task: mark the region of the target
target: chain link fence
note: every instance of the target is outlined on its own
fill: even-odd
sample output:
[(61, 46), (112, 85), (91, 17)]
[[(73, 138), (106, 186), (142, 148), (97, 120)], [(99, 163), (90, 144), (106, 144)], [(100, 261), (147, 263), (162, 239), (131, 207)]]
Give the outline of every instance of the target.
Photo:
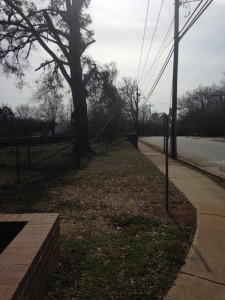
[(19, 143), (13, 146), (6, 143), (0, 143), (2, 147), (0, 150), (0, 187), (7, 184), (20, 183), (29, 180), (35, 180), (35, 179), (50, 173), (59, 172), (69, 169), (78, 169), (80, 165), (79, 148), (79, 144), (77, 140), (60, 141), (60, 142), (48, 140), (48, 143), (33, 144), (29, 143), (27, 145)]

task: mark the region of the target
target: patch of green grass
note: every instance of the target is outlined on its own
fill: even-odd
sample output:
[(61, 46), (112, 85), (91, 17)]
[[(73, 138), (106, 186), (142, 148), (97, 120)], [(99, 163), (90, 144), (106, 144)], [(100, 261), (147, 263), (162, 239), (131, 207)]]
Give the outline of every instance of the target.
[(154, 219), (153, 218), (140, 215), (127, 215), (123, 214), (121, 215), (115, 215), (111, 217), (111, 222), (113, 225), (113, 226), (121, 228), (126, 228), (134, 226), (138, 226), (139, 228), (143, 228), (150, 229), (153, 227), (159, 226), (160, 224), (160, 220)]
[[(82, 239), (71, 238), (62, 240), (62, 254), (60, 260), (51, 277), (45, 299), (75, 299), (80, 297), (84, 299), (161, 299), (166, 291), (174, 280), (174, 272), (171, 276), (171, 270), (182, 265), (186, 247), (182, 247), (177, 239), (177, 233), (172, 229), (168, 236), (157, 221), (156, 221), (149, 224), (149, 227), (139, 231), (137, 235), (131, 235), (126, 231), (118, 230), (118, 233), (111, 235), (94, 236)], [(134, 219), (124, 223), (124, 217), (122, 225), (128, 226), (130, 231), (132, 227), (138, 224), (146, 224), (147, 220)], [(65, 288), (73, 286), (73, 289)]]

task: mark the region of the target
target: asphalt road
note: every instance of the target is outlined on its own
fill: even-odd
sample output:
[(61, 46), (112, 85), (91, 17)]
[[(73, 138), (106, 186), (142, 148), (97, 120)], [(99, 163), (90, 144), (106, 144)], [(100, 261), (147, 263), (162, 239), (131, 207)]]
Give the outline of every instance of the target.
[[(196, 163), (205, 167), (212, 167), (210, 166), (218, 167), (218, 170), (225, 171), (225, 139), (221, 138), (210, 138), (188, 137), (177, 137), (177, 151), (179, 156), (186, 158)], [(163, 149), (163, 137), (146, 137), (142, 139), (149, 143), (159, 147)]]

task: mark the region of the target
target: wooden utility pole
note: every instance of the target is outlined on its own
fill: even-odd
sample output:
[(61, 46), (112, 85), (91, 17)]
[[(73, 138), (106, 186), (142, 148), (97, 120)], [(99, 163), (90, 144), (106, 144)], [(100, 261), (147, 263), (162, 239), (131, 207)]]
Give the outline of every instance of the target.
[(177, 138), (176, 134), (177, 110), (177, 95), (178, 75), (178, 64), (179, 44), (179, 10), (180, 0), (175, 0), (175, 13), (174, 34), (174, 52), (173, 73), (173, 78), (172, 99), (172, 112), (171, 133), (171, 156), (173, 159), (177, 159)]
[(136, 133), (139, 137), (139, 89), (137, 84), (136, 97), (136, 121), (135, 119), (136, 127)]
[(165, 147), (166, 165), (166, 192), (166, 209), (168, 212), (169, 208), (169, 149), (168, 145), (169, 133), (169, 117), (168, 115), (164, 115), (165, 125)]

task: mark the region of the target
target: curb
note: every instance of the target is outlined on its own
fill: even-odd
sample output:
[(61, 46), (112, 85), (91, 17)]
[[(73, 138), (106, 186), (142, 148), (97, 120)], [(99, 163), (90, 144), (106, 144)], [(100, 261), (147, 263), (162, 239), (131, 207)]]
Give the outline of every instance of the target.
[[(190, 166), (196, 170), (197, 170), (201, 171), (207, 175), (211, 175), (216, 177), (219, 179), (225, 180), (225, 173), (223, 174), (222, 175), (222, 171), (220, 175), (218, 172), (211, 170), (209, 170), (205, 167), (190, 159), (183, 157), (178, 154), (178, 159), (176, 160), (182, 163)], [(151, 144), (147, 142), (141, 141), (139, 141), (139, 142), (144, 144), (150, 147), (151, 147), (156, 150), (163, 154), (164, 154), (163, 149), (159, 147)]]

